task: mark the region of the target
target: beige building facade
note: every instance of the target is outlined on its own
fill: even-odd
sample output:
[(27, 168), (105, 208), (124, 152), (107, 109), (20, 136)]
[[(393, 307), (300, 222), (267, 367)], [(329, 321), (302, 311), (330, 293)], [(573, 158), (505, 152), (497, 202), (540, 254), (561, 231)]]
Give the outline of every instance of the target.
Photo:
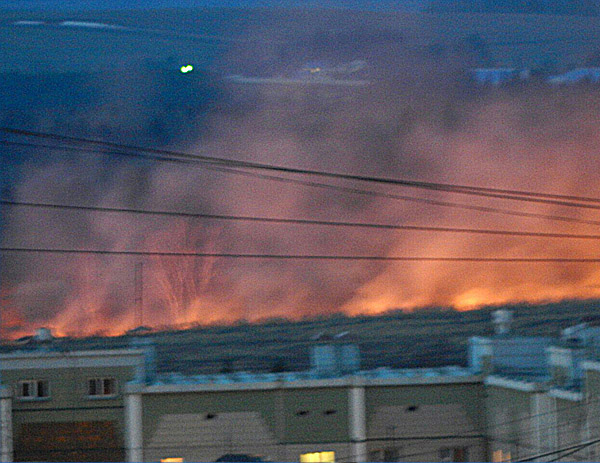
[(126, 414), (138, 415), (138, 426), (130, 429), (128, 454), (130, 461), (159, 461), (166, 458), (180, 458), (186, 461), (214, 461), (223, 455), (252, 454), (269, 461), (298, 461), (311, 454), (333, 454), (336, 461), (356, 462), (371, 461), (411, 461), (436, 460), (481, 461), (487, 457), (486, 441), (482, 431), (484, 420), (479, 411), (485, 393), (479, 376), (440, 376), (434, 377), (371, 379), (357, 376), (335, 379), (308, 380), (230, 384), (200, 384), (128, 385)]
[(596, 356), (595, 342), (600, 340), (600, 329), (587, 323), (557, 339), (512, 336), (503, 323), (502, 330), (493, 336), (469, 340), (469, 367), (361, 370), (358, 347), (349, 341), (328, 339), (315, 343), (311, 353), (311, 370), (299, 372), (263, 373), (232, 373), (186, 376), (176, 373), (156, 373), (154, 349), (150, 343), (137, 341), (129, 349), (66, 351), (51, 342), (35, 344), (26, 350), (0, 355), (0, 461), (292, 461), (307, 462), (426, 461), (576, 461), (600, 459), (600, 357)]

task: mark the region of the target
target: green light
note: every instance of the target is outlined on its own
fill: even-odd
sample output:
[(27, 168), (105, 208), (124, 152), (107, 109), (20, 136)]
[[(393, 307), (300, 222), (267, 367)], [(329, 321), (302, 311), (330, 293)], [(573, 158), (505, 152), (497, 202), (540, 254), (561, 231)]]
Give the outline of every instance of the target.
[(185, 65), (180, 67), (180, 72), (183, 73), (188, 73), (192, 71), (194, 69), (192, 65)]

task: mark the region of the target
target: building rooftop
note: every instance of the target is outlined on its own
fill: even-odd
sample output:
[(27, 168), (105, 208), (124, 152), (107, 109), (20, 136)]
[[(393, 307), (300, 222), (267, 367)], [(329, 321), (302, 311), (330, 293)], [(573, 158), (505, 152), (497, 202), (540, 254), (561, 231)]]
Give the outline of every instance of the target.
[(317, 380), (334, 380), (342, 378), (360, 378), (366, 380), (394, 380), (410, 382), (437, 382), (441, 379), (458, 380), (473, 376), (472, 372), (467, 368), (455, 366), (448, 366), (439, 368), (421, 368), (401, 369), (379, 368), (372, 370), (362, 370), (349, 375), (324, 376), (313, 370), (298, 372), (264, 373), (237, 372), (207, 375), (184, 375), (178, 372), (158, 374), (153, 385), (159, 385), (229, 384), (250, 383), (295, 382)]

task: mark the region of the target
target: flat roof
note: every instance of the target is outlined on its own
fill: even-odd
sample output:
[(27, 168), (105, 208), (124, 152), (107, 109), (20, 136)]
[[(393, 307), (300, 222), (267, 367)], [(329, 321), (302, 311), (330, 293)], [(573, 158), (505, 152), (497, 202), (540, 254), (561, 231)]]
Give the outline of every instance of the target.
[[(326, 377), (312, 370), (300, 372), (262, 373), (237, 372), (224, 374), (204, 375), (183, 375), (179, 373), (159, 374), (151, 385), (143, 386), (143, 392), (148, 393), (187, 392), (216, 390), (246, 390), (288, 388), (330, 387), (347, 387), (355, 385), (371, 386), (412, 385), (463, 383), (474, 383), (482, 381), (481, 376), (473, 374), (469, 369), (455, 366), (436, 368), (395, 369), (383, 368), (359, 371), (352, 374)], [(130, 383), (131, 389), (136, 389), (136, 383)]]

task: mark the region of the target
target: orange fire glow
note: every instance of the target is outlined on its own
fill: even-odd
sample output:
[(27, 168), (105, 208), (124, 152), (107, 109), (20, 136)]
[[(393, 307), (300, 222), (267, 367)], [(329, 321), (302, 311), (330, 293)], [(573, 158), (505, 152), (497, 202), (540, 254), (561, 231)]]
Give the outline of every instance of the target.
[[(290, 129), (276, 131), (272, 112), (246, 119), (209, 143), (189, 150), (224, 153), (236, 159), (264, 160), (292, 166), (316, 165), (324, 169), (465, 184), (600, 197), (598, 150), (600, 143), (600, 101), (596, 92), (557, 92), (548, 96), (500, 94), (461, 108), (466, 115), (462, 127), (442, 130), (432, 116), (422, 116), (403, 135), (397, 134), (401, 101), (356, 105), (354, 121), (334, 103), (322, 134), (312, 121), (313, 138), (305, 141)], [(523, 302), (537, 303), (572, 299), (600, 298), (600, 267), (594, 264), (539, 263), (535, 264), (419, 262), (379, 263), (286, 261), (245, 261), (214, 258), (157, 258), (145, 260), (143, 323), (150, 326), (187, 326), (284, 317), (293, 319), (331, 313), (377, 314), (394, 309), (416, 309), (439, 305), (465, 311), (483, 306)], [(598, 257), (599, 240), (569, 240), (421, 232), (357, 230), (236, 223), (166, 220), (95, 216), (84, 224), (93, 231), (89, 247), (173, 251), (411, 256), (554, 257)], [(522, 217), (356, 195), (237, 176), (159, 166), (144, 180), (149, 187), (140, 201), (147, 209), (199, 210), (207, 204), (218, 213), (280, 217), (304, 217), (369, 222), (568, 233), (597, 234), (597, 225)], [(72, 257), (60, 270), (66, 277), (60, 281), (50, 264), (48, 274), (39, 277), (39, 286), (27, 291), (27, 282), (18, 282), (3, 311), (3, 332), (17, 336), (42, 324), (52, 327), (57, 334), (119, 334), (135, 326), (134, 258)], [(549, 204), (507, 202), (439, 193), (426, 193), (388, 188), (384, 192), (540, 214), (567, 216), (577, 219), (598, 220), (600, 211), (566, 208)], [(22, 192), (43, 191), (47, 177), (70, 178), (69, 166), (35, 172), (23, 182)], [(130, 194), (124, 181), (116, 181), (100, 199), (109, 205)], [(55, 307), (49, 302), (43, 316), (30, 312), (46, 294), (54, 294)], [(392, 134), (383, 145), (366, 128), (382, 126)], [(36, 228), (25, 220), (15, 222), (16, 230)], [(65, 218), (57, 215), (45, 218), (50, 223), (58, 223)]]

